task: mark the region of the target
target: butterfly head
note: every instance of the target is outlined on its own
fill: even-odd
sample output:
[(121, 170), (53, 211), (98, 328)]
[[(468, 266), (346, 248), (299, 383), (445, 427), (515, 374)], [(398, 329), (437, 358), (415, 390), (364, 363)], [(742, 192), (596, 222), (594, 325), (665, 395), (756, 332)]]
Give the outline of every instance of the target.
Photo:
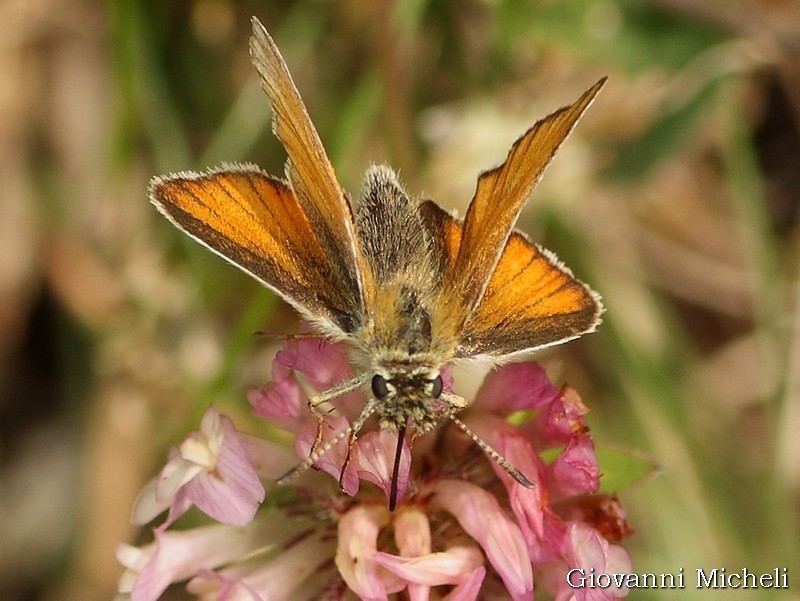
[(377, 402), (376, 410), (381, 428), (397, 430), (405, 426), (413, 426), (414, 430), (419, 434), (429, 431), (440, 422), (446, 405), (442, 398), (444, 385), (439, 369), (424, 364), (411, 361), (393, 361), (381, 365), (375, 369), (371, 382), (372, 393)]

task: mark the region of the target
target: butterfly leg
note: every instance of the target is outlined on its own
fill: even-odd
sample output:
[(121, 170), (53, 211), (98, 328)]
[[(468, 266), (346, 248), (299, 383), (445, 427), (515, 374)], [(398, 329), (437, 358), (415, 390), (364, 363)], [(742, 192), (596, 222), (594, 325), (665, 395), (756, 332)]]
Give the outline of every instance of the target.
[(315, 440), (311, 448), (310, 454), (313, 455), (322, 443), (324, 428), (326, 424), (324, 420), (324, 414), (319, 408), (322, 404), (326, 402), (353, 391), (363, 385), (369, 374), (362, 374), (362, 375), (342, 383), (332, 388), (315, 395), (310, 396), (307, 403), (310, 412), (317, 422), (317, 430)]
[(346, 493), (344, 484), (345, 474), (351, 460), (352, 454), (352, 450), (357, 439), (358, 434), (366, 422), (376, 409), (377, 401), (372, 397), (366, 404), (358, 417), (349, 430), (347, 452), (340, 472), (339, 481), (339, 486), (341, 491)]
[(311, 414), (317, 422), (317, 427), (315, 439), (310, 450), (310, 455), (316, 454), (315, 453), (322, 441), (325, 423), (324, 420), (324, 415), (318, 408), (319, 405), (325, 401), (323, 400), (319, 400), (320, 395), (314, 395), (308, 399), (308, 407)]
[(346, 471), (350, 463), (352, 455), (352, 450), (357, 438), (357, 431), (352, 428), (349, 437), (348, 436), (347, 451), (341, 468), (338, 485), (341, 491), (346, 493), (344, 480)]

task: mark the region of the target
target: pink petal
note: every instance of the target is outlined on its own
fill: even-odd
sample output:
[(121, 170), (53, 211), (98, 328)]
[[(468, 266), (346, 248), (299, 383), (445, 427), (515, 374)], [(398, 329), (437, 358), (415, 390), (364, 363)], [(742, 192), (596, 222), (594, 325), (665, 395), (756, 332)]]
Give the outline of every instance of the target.
[(380, 529), (388, 523), (388, 510), (382, 506), (371, 506), (359, 505), (344, 514), (338, 524), (338, 545), (335, 560), (336, 565), (343, 579), (350, 589), (364, 601), (387, 600), (389, 592), (403, 589), (404, 583), (395, 577), (387, 578), (388, 573), (384, 573), (375, 559), (377, 552), (377, 540)]
[(232, 580), (220, 573), (212, 570), (202, 569), (197, 576), (188, 583), (186, 589), (202, 601), (263, 601), (265, 600), (246, 584), (237, 580)]
[[(414, 506), (402, 507), (394, 514), (393, 526), (395, 542), (402, 557), (415, 557), (431, 554), (431, 536), (430, 525), (427, 514)], [(409, 601), (428, 601), (430, 594), (430, 585), (408, 583), (408, 591)]]
[[(353, 460), (359, 478), (372, 482), (382, 489), (388, 501), (390, 494), (393, 466), (397, 442), (397, 433), (384, 430), (370, 432), (360, 437), (355, 446)], [(403, 442), (398, 474), (398, 487), (397, 496), (398, 502), (403, 498), (410, 478), (411, 460), (411, 451), (406, 438)]]
[[(156, 542), (140, 550), (146, 560), (130, 592), (132, 601), (155, 601), (171, 583), (184, 580), (192, 576), (203, 567), (215, 566), (231, 561), (253, 548), (255, 540), (259, 540), (264, 536), (260, 527), (234, 529), (222, 524), (178, 532), (159, 530), (155, 530)], [(130, 546), (120, 561), (131, 562)]]
[(600, 473), (592, 439), (586, 435), (580, 435), (572, 438), (565, 448), (548, 468), (548, 481), (552, 496), (556, 499), (570, 497), (595, 492), (599, 486)]
[(561, 390), (558, 396), (549, 403), (535, 419), (527, 423), (523, 428), (540, 447), (552, 447), (567, 444), (572, 437), (588, 432), (588, 427), (583, 416), (590, 410), (583, 403), (577, 391), (566, 384)]
[(139, 574), (149, 561), (155, 552), (155, 544), (151, 544), (141, 547), (137, 547), (124, 543), (119, 543), (116, 549), (116, 556), (117, 560), (125, 569), (118, 582), (118, 592), (129, 595), (135, 584)]
[[(292, 369), (303, 374), (311, 386), (318, 392), (323, 392), (353, 378), (354, 375), (343, 344), (332, 342), (317, 338), (310, 338), (288, 341), (283, 350), (278, 353), (276, 359)], [(359, 389), (331, 400), (334, 406), (350, 419), (354, 419), (364, 405), (365, 400), (363, 394)]]
[(552, 385), (543, 369), (536, 362), (525, 362), (508, 364), (497, 369), (487, 375), (477, 395), (473, 406), (481, 411), (502, 415), (507, 415), (516, 411), (536, 409), (547, 405), (558, 397), (558, 390)]
[(312, 419), (308, 409), (308, 398), (293, 374), (289, 373), (281, 377), (273, 376), (274, 380), (257, 390), (250, 390), (246, 392), (247, 398), (253, 408), (253, 414), (272, 423), (283, 429), (294, 432)]
[[(307, 536), (280, 550), (282, 551), (269, 560), (262, 557), (213, 573), (202, 573), (187, 584), (187, 590), (193, 594), (203, 593), (215, 601), (249, 601), (254, 597), (265, 601), (291, 599), (297, 596), (300, 588), (306, 588), (315, 584), (308, 580), (323, 564), (329, 561), (334, 551), (332, 542), (322, 540), (319, 536)], [(212, 594), (215, 590), (219, 591), (216, 597)], [(302, 597), (307, 593), (303, 590)]]
[(193, 503), (187, 492), (186, 487), (179, 489), (170, 506), (167, 518), (160, 528), (164, 529), (171, 525), (187, 511), (192, 507)]
[(225, 436), (222, 419), (215, 405), (211, 404), (203, 416), (199, 429), (188, 433), (177, 448), (170, 449), (170, 459), (160, 473), (156, 494), (158, 500), (172, 500), (184, 486), (206, 470), (214, 469), (221, 444)]
[(156, 486), (156, 499), (160, 502), (170, 502), (182, 487), (203, 471), (203, 467), (182, 457), (178, 449), (172, 448), (169, 453), (169, 459), (159, 474)]
[(559, 514), (566, 521), (581, 521), (591, 526), (610, 542), (618, 542), (634, 534), (634, 530), (628, 521), (625, 508), (616, 496), (600, 493), (572, 497), (561, 501), (558, 506)]
[(239, 432), (238, 437), (248, 461), (260, 478), (268, 480), (276, 480), (297, 464), (297, 455), (289, 447), (271, 442), (260, 438)]
[(483, 566), (479, 566), (466, 578), (455, 587), (442, 601), (475, 601), (478, 597), (487, 569)]
[(608, 544), (596, 531), (580, 522), (573, 522), (567, 525), (567, 537), (565, 541), (566, 547), (565, 551), (569, 562), (577, 567), (581, 567), (587, 570), (593, 569), (601, 572), (605, 569)]
[(454, 380), (453, 371), (454, 367), (453, 363), (447, 363), (442, 367), (440, 371), (440, 375), (443, 381), (443, 390), (447, 392), (453, 392), (453, 388)]
[[(516, 469), (541, 490), (539, 482), (545, 474), (545, 466), (529, 439), (521, 429), (508, 423), (505, 419), (493, 415), (477, 414), (471, 414), (464, 421), (476, 435), (490, 445)], [(526, 488), (521, 485), (501, 466), (496, 462), (487, 457), (496, 473), (506, 486), (510, 493), (513, 488)]]
[(535, 485), (531, 488), (526, 488), (513, 479), (502, 467), (493, 462), (492, 467), (506, 488), (509, 496), (509, 502), (522, 532), (528, 551), (529, 558), (536, 563), (553, 560), (557, 556), (562, 538), (563, 526), (560, 519), (553, 513), (550, 506), (545, 477), (546, 471), (545, 465), (521, 430), (498, 417), (482, 415), (472, 417), (467, 421), (472, 430), (493, 447)]
[(199, 429), (188, 434), (177, 449), (171, 449), (169, 460), (162, 470), (155, 484), (151, 483), (145, 488), (137, 501), (133, 518), (138, 521), (151, 519), (166, 507), (170, 510), (165, 527), (173, 522), (194, 503), (202, 510), (219, 521), (234, 525), (242, 525), (251, 520), (258, 506), (264, 500), (264, 488), (249, 462), (232, 421), (226, 416), (220, 415), (216, 407), (212, 404), (204, 415)]
[(162, 512), (169, 508), (171, 499), (158, 500), (157, 495), (157, 490), (158, 478), (153, 478), (143, 487), (136, 499), (132, 513), (131, 522), (136, 525), (144, 525), (151, 521)]
[(378, 551), (375, 556), (376, 562), (407, 582), (431, 587), (458, 583), (469, 577), (478, 567), (483, 565), (483, 557), (481, 553), (476, 547), (458, 546), (451, 548), (444, 552), (438, 552), (416, 557), (403, 557)]
[(511, 521), (501, 508), (497, 500), (490, 493), (471, 483), (452, 480), (442, 480), (434, 485), (435, 494), (432, 503), (441, 507), (453, 515), (468, 534), (480, 544), (490, 562), (502, 579), (513, 600), (533, 599), (533, 578), (531, 565), (522, 533), (517, 525)]
[(607, 554), (606, 569), (608, 573), (623, 573), (627, 574), (632, 572), (632, 562), (627, 550), (620, 546), (613, 544), (609, 544)]
[(302, 338), (287, 340), (282, 350), (277, 353), (276, 358), (279, 362), (293, 370), (303, 373), (314, 388), (318, 391), (326, 390), (353, 377), (353, 373), (343, 344), (327, 341), (321, 338)]
[(429, 554), (431, 550), (431, 536), (430, 525), (427, 514), (423, 511), (415, 507), (400, 508), (395, 514), (393, 524), (395, 541), (401, 556), (419, 556)]
[[(321, 338), (288, 339), (273, 361), (273, 383), (266, 386), (259, 391), (251, 391), (248, 396), (256, 414), (278, 424), (289, 431), (297, 432), (314, 420), (308, 408), (308, 399), (295, 377), (296, 373), (303, 374), (301, 380), (307, 381), (316, 392), (323, 392), (353, 378), (353, 373), (343, 344), (327, 341)], [(352, 420), (358, 415), (365, 402), (363, 391), (357, 390), (335, 398), (330, 401), (341, 413)]]
[[(545, 594), (547, 599), (552, 599), (556, 601), (576, 601), (574, 590), (568, 582), (568, 573), (570, 569), (562, 559), (547, 563), (539, 563), (535, 564), (535, 576), (537, 587), (537, 593), (541, 593)], [(573, 582), (577, 582), (577, 577), (573, 575)]]
[(226, 416), (220, 416), (223, 437), (216, 460), (215, 469), (202, 473), (186, 485), (187, 494), (197, 507), (211, 517), (222, 523), (237, 526), (245, 525), (252, 520), (258, 507), (265, 497), (265, 490), (255, 471), (249, 462), (232, 421)]
[[(353, 377), (343, 344), (332, 343), (320, 338), (287, 339), (281, 350), (277, 353), (272, 366), (273, 381), (258, 390), (250, 390), (247, 395), (256, 415), (274, 423), (289, 431), (296, 432), (314, 420), (308, 408), (308, 397), (297, 380), (294, 372), (302, 373), (311, 386), (317, 391), (321, 392)], [(363, 397), (359, 391), (336, 399), (336, 406), (363, 406)]]
[[(581, 522), (573, 522), (568, 525), (564, 551), (567, 562), (570, 568), (581, 568), (587, 575), (593, 570), (595, 574), (630, 573), (632, 569), (631, 561), (626, 551), (618, 546), (612, 545), (595, 530)], [(626, 585), (617, 589), (613, 584), (607, 588), (581, 588), (573, 589), (576, 601), (604, 601), (627, 596), (629, 589)]]

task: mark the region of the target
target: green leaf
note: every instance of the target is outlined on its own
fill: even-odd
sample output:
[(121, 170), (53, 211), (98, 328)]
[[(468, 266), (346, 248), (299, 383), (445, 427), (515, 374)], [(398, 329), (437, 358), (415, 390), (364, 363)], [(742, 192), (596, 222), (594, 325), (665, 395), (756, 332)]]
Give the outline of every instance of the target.
[(602, 475), (600, 485), (601, 492), (613, 494), (626, 490), (654, 476), (660, 472), (660, 466), (654, 458), (639, 451), (615, 445), (603, 444), (596, 444), (596, 452)]

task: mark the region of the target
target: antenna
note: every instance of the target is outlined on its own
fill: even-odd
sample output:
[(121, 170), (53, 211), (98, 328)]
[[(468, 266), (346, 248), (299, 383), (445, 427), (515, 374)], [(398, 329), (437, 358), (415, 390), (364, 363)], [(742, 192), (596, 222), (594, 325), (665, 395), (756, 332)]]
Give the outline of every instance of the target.
[(519, 483), (526, 488), (534, 488), (535, 484), (532, 482), (518, 470), (504, 457), (490, 445), (473, 432), (468, 426), (454, 415), (450, 413), (449, 417), (463, 432), (469, 436), (471, 440), (481, 448), (487, 456), (491, 459)]

